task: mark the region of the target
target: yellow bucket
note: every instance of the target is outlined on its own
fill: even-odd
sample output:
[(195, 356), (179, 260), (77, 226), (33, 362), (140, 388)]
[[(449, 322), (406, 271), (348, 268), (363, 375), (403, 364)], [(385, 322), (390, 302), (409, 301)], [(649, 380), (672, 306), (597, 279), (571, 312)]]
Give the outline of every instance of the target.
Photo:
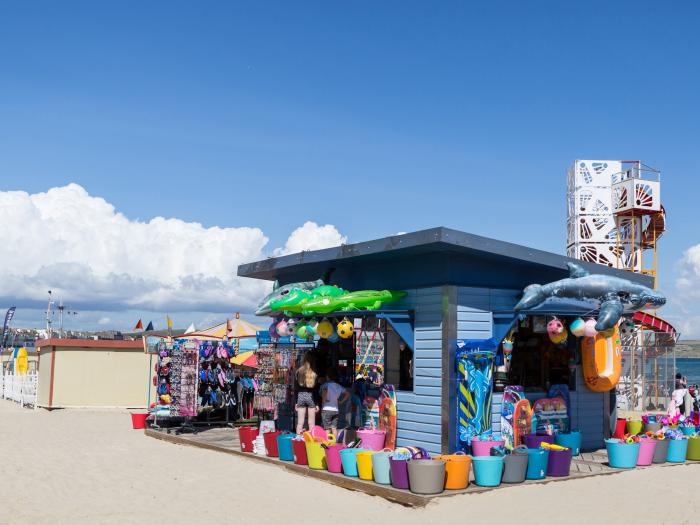
[(308, 464), (309, 468), (317, 470), (323, 470), (327, 469), (327, 465), (326, 461), (325, 452), (321, 445), (321, 442), (312, 442), (306, 441), (306, 447)]
[(363, 452), (358, 452), (356, 456), (357, 456), (357, 460), (358, 472), (359, 478), (365, 480), (373, 480), (372, 456), (377, 452), (374, 451), (367, 451)]

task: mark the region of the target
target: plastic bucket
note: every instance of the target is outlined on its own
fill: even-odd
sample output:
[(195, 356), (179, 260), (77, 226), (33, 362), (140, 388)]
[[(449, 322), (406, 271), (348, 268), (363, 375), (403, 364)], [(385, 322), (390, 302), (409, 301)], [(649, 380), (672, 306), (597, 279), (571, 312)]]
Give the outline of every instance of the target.
[(366, 450), (361, 452), (357, 453), (356, 458), (357, 458), (357, 462), (358, 478), (365, 480), (373, 480), (372, 456), (377, 452), (371, 451)]
[(685, 436), (691, 436), (695, 434), (696, 430), (694, 426), (684, 426), (683, 428), (682, 426), (682, 431)]
[(565, 450), (549, 450), (549, 454), (547, 468), (547, 476), (556, 477), (564, 477), (569, 476), (572, 457), (572, 450), (568, 448)]
[(316, 470), (324, 470), (327, 468), (325, 452), (320, 442), (313, 441), (305, 442), (306, 446), (307, 463), (310, 468)]
[(547, 470), (549, 451), (541, 448), (528, 448), (528, 462), (526, 474), (526, 479), (531, 480), (545, 479)]
[(617, 418), (616, 423), (615, 430), (612, 437), (619, 439), (623, 438), (626, 432), (626, 426), (627, 420), (624, 418)]
[(246, 452), (253, 452), (253, 444), (258, 435), (258, 429), (254, 427), (247, 426), (239, 427), (239, 439), (240, 443), (241, 451)]
[(551, 444), (555, 443), (554, 442), (554, 437), (550, 435), (544, 435), (530, 433), (523, 436), (523, 444), (530, 449), (539, 448), (541, 443), (544, 442)]
[(292, 443), (293, 434), (279, 434), (276, 439), (277, 439), (277, 443), (278, 453), (279, 459), (283, 461), (294, 461), (293, 442)]
[(669, 440), (668, 450), (666, 458), (667, 462), (678, 463), (682, 463), (686, 461), (687, 452), (688, 446), (688, 439), (681, 439), (679, 440)]
[(700, 461), (700, 437), (692, 437), (688, 439), (687, 460)]
[(394, 488), (401, 489), (409, 489), (409, 482), (407, 466), (408, 460), (404, 459), (395, 459), (391, 456), (389, 459), (391, 479), (391, 484)]
[(577, 456), (580, 454), (580, 450), (582, 441), (582, 436), (581, 432), (577, 431), (573, 431), (569, 433), (564, 433), (556, 434), (554, 438), (555, 444), (565, 447), (570, 448), (572, 452), (572, 456)]
[(504, 461), (504, 469), (502, 479), (502, 483), (521, 483), (525, 481), (528, 465), (528, 457), (529, 455), (526, 447), (518, 447), (509, 455), (505, 456)]
[(614, 468), (627, 469), (636, 468), (640, 447), (640, 443), (633, 443), (629, 444), (621, 442), (616, 439), (605, 439), (609, 465)]
[(372, 456), (373, 477), (375, 482), (379, 484), (387, 485), (391, 483), (390, 472), (390, 463), (389, 461), (391, 453), (383, 451), (377, 453)]
[(146, 429), (146, 420), (149, 414), (147, 413), (131, 413), (132, 427), (134, 429)]
[(643, 424), (641, 421), (631, 420), (626, 422), (626, 429), (628, 434), (636, 435), (641, 433), (643, 429)]
[(637, 461), (637, 466), (647, 466), (651, 465), (653, 460), (654, 454), (656, 447), (657, 440), (653, 439), (645, 438), (640, 438), (640, 448), (639, 455)]
[(357, 431), (357, 435), (361, 442), (361, 447), (370, 451), (382, 451), (385, 447), (385, 433), (384, 431), (369, 429), (361, 429)]
[(347, 448), (340, 451), (340, 455), (342, 466), (343, 473), (347, 476), (352, 477), (358, 477), (357, 454), (366, 450), (363, 449)]
[(504, 467), (504, 456), (473, 456), (472, 461), (474, 468), (475, 483), (480, 486), (487, 487), (494, 487), (500, 485)]
[(658, 464), (665, 463), (668, 452), (668, 449), (670, 440), (664, 440), (657, 440), (653, 457), (652, 461), (654, 464)]
[(473, 438), (471, 441), (471, 448), (473, 456), (490, 456), (491, 449), (495, 447), (504, 446), (505, 442), (502, 440), (494, 440), (490, 441), (480, 440), (477, 438)]
[(325, 451), (327, 468), (329, 472), (338, 473), (342, 473), (342, 463), (340, 455), (341, 450), (346, 448), (346, 444), (335, 444), (329, 446)]
[(267, 432), (263, 434), (263, 437), (268, 457), (279, 457), (278, 447), (277, 442), (277, 437), (282, 433), (279, 431), (274, 431), (272, 432)]
[(292, 446), (294, 457), (294, 463), (300, 465), (307, 465), (308, 461), (306, 449), (306, 443), (302, 440), (292, 439)]
[(445, 489), (454, 490), (458, 490), (467, 489), (469, 482), (469, 476), (472, 460), (471, 456), (464, 454), (454, 454), (450, 455), (433, 456), (433, 460), (441, 460), (445, 461), (445, 468), (446, 474)]
[(408, 471), (410, 491), (419, 494), (438, 494), (444, 491), (445, 477), (445, 461), (429, 459), (413, 459), (408, 462)]
[(651, 432), (655, 433), (661, 430), (662, 426), (661, 422), (656, 422), (654, 423), (645, 423), (644, 426), (644, 432)]

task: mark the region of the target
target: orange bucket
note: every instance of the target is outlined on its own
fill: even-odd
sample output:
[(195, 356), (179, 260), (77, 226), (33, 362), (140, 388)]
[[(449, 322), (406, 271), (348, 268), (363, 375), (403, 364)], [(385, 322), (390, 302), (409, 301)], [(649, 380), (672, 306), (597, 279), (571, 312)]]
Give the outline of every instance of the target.
[(472, 459), (471, 456), (463, 454), (453, 454), (449, 455), (434, 456), (432, 459), (445, 461), (446, 478), (445, 489), (452, 490), (458, 490), (467, 489), (469, 482), (469, 477)]

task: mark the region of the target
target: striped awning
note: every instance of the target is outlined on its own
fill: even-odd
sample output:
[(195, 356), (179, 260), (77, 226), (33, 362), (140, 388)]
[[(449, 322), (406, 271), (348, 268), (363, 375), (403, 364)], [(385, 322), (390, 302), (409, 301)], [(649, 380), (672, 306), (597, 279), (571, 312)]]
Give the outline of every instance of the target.
[(633, 318), (635, 322), (643, 325), (655, 331), (672, 335), (676, 335), (676, 329), (671, 324), (657, 316), (642, 311), (634, 312)]

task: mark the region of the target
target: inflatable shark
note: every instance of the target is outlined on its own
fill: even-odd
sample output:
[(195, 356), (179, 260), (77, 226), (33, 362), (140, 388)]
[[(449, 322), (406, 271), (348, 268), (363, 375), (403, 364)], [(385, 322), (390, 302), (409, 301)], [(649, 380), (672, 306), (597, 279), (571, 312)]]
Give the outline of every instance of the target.
[(570, 277), (549, 283), (544, 285), (534, 284), (527, 286), (524, 290), (523, 296), (513, 309), (517, 311), (531, 309), (541, 304), (549, 298), (566, 298), (597, 301), (599, 305), (599, 313), (595, 329), (600, 332), (610, 329), (616, 325), (623, 313), (628, 313), (647, 308), (657, 308), (665, 304), (666, 299), (663, 294), (644, 286), (622, 278), (600, 274), (591, 274), (582, 267), (573, 263), (567, 263), (570, 273)]
[(305, 291), (310, 291), (324, 285), (324, 281), (320, 279), (315, 281), (291, 283), (283, 286), (279, 286), (278, 281), (275, 281), (272, 291), (260, 301), (256, 308), (255, 315), (259, 316), (263, 316), (272, 314), (271, 304), (274, 302), (280, 301), (294, 289)]

